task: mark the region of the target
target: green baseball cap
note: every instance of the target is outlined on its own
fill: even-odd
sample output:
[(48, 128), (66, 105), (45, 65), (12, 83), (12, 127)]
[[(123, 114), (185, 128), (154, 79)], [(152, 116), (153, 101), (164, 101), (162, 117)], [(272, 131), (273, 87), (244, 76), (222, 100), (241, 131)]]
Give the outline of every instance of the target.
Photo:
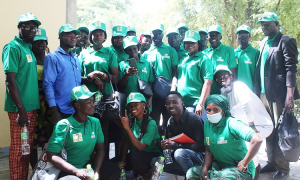
[(277, 14), (270, 12), (265, 12), (258, 20), (256, 23), (256, 24), (260, 24), (262, 22), (269, 22), (271, 21), (278, 22), (278, 18)]
[(90, 31), (91, 33), (96, 30), (102, 30), (106, 32), (106, 27), (105, 23), (98, 21), (95, 22), (90, 25)]
[(182, 23), (181, 22), (178, 26), (177, 24), (177, 30), (181, 29), (179, 28), (184, 28), (188, 30), (189, 30), (188, 26), (186, 24)]
[(34, 37), (34, 41), (43, 40), (45, 40), (46, 42), (47, 38), (46, 33), (45, 29), (44, 29), (40, 27), (39, 27), (37, 31), (36, 32), (36, 36)]
[(138, 45), (138, 40), (136, 36), (127, 36), (127, 37), (123, 39), (123, 48), (125, 49), (130, 46), (137, 45)]
[(82, 33), (78, 30), (74, 29), (74, 28), (71, 23), (67, 23), (69, 24), (65, 24), (60, 27), (58, 35), (59, 33), (59, 35), (63, 32), (75, 32), (76, 35), (80, 35)]
[(34, 21), (38, 26), (42, 24), (41, 23), (33, 13), (28, 13), (20, 15), (18, 22), (18, 25), (23, 22)]
[(222, 30), (221, 26), (217, 25), (211, 25), (208, 29), (208, 33), (213, 32), (217, 32), (221, 34), (222, 36)]
[(80, 27), (76, 30), (87, 32), (85, 33), (89, 34), (89, 29), (86, 27)]
[(206, 29), (202, 29), (198, 30), (198, 33), (202, 33), (201, 32), (208, 34), (208, 30)]
[(185, 33), (185, 37), (183, 41), (184, 42), (189, 42), (187, 41), (192, 42), (197, 42), (200, 40), (200, 36), (199, 33), (193, 30), (190, 30)]
[(126, 107), (129, 103), (136, 102), (146, 102), (146, 100), (144, 96), (140, 93), (136, 92), (132, 92), (132, 94), (131, 92), (127, 98), (127, 102)]
[(159, 30), (164, 31), (164, 25), (162, 24), (153, 24), (151, 30), (152, 31)]
[(250, 35), (251, 31), (251, 30), (249, 26), (245, 25), (240, 25), (242, 26), (238, 27), (236, 32), (237, 34), (241, 31), (247, 31)]
[(167, 37), (172, 34), (178, 34), (179, 36), (178, 30), (175, 28), (169, 28), (166, 35)]
[(228, 67), (227, 65), (218, 65), (216, 68), (216, 69), (213, 76), (214, 76), (214, 80), (215, 79), (215, 75), (220, 71), (226, 71), (230, 74), (232, 74), (232, 73)]
[(90, 90), (85, 86), (87, 85), (83, 85), (81, 86), (77, 86), (72, 89), (71, 94), (71, 101), (78, 100), (84, 100), (89, 98), (93, 96), (96, 92), (90, 92)]
[(128, 27), (127, 30), (127, 32), (134, 31), (132, 32), (136, 32), (136, 29), (133, 27)]
[(113, 37), (120, 36), (125, 37), (127, 34), (127, 27), (122, 25), (117, 25), (113, 27), (112, 30), (112, 35)]

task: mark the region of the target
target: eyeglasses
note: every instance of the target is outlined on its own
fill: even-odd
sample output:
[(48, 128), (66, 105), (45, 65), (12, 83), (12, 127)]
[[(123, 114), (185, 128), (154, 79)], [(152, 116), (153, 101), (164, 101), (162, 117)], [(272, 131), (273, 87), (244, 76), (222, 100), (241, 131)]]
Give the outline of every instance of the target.
[(261, 27), (267, 27), (271, 25), (271, 22), (261, 22)]
[(216, 82), (222, 82), (222, 81), (227, 79), (229, 76), (230, 75), (225, 74), (227, 75), (224, 75), (216, 79)]
[(22, 29), (29, 31), (30, 30), (37, 31), (38, 27), (37, 29), (37, 26), (33, 26), (22, 24)]

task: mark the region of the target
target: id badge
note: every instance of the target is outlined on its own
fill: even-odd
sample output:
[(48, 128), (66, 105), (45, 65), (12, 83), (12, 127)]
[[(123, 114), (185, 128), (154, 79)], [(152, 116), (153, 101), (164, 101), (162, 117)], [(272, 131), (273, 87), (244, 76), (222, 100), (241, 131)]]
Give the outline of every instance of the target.
[(78, 134), (73, 134), (73, 142), (79, 142), (83, 141), (82, 136), (82, 134), (80, 133), (76, 133)]
[(33, 62), (33, 60), (31, 54), (28, 54), (26, 55), (27, 59), (28, 64), (29, 63)]

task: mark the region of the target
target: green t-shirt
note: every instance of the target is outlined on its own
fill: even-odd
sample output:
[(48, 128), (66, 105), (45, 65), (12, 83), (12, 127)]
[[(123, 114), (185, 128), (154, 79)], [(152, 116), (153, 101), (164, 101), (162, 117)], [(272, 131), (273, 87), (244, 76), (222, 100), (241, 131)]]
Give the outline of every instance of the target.
[[(89, 49), (84, 50), (81, 52), (79, 57), (78, 58), (81, 62), (81, 68), (82, 76), (87, 77), (88, 74), (94, 71), (99, 71), (103, 72), (107, 74), (110, 74), (112, 68), (118, 68), (118, 64), (116, 55), (110, 50), (106, 47), (102, 47), (101, 49), (97, 51), (95, 50), (91, 47), (87, 48)], [(106, 83), (105, 86), (105, 90), (106, 94), (112, 94), (113, 92), (110, 83), (105, 81), (101, 79), (102, 82)], [(97, 91), (96, 85), (93, 83), (88, 83), (86, 84), (90, 91), (93, 92)]]
[[(217, 48), (213, 49), (212, 47), (208, 47), (207, 51), (205, 54), (211, 59), (214, 70), (215, 72), (216, 67), (219, 65), (224, 65), (228, 66), (229, 69), (236, 68), (237, 66), (234, 50), (232, 47), (224, 45), (221, 42), (220, 44)], [(215, 81), (214, 80), (212, 86), (211, 90), (211, 94), (220, 94), (220, 89)]]
[(261, 58), (260, 72), (261, 84), (261, 93), (265, 93), (264, 79), (265, 65), (267, 58), (269, 50), (272, 45), (272, 44), (279, 32), (278, 30), (278, 33), (271, 39), (266, 40), (266, 41), (263, 48)]
[[(138, 70), (138, 74), (137, 74), (139, 78), (149, 83), (153, 83), (155, 80), (153, 73), (153, 69), (151, 66), (151, 65), (146, 59), (140, 58), (140, 61), (136, 61)], [(138, 83), (137, 76), (133, 75), (128, 77), (128, 80), (124, 89), (124, 94), (125, 92), (126, 97), (132, 92), (140, 92), (139, 89)], [(126, 73), (126, 69), (130, 67), (130, 66), (127, 60), (125, 61), (123, 61), (119, 64), (122, 75), (123, 75)]]
[(172, 81), (172, 67), (178, 65), (178, 56), (174, 48), (171, 47), (166, 45), (164, 43), (159, 47), (152, 45), (151, 45), (150, 49), (142, 54), (142, 58), (144, 58), (148, 60), (149, 61), (151, 61), (154, 67), (155, 72), (157, 76), (161, 76), (165, 77), (171, 81)]
[[(60, 121), (56, 124), (51, 137), (49, 141), (47, 151), (55, 153), (60, 153), (64, 145), (64, 147), (67, 153), (67, 162), (71, 164), (77, 168), (85, 168), (84, 165), (90, 160), (90, 156), (94, 151), (96, 143), (104, 143), (104, 138), (99, 119), (89, 116), (88, 115), (87, 119), (85, 123), (80, 123), (74, 119), (73, 115)], [(69, 123), (69, 132), (67, 132), (68, 121)], [(64, 139), (65, 141), (65, 147), (64, 144)]]
[[(255, 131), (241, 121), (236, 119), (232, 117), (223, 117), (220, 122), (216, 125), (205, 120), (204, 127), (204, 145), (208, 146), (211, 152), (214, 157), (215, 161), (220, 167), (220, 169), (231, 167), (237, 167), (237, 162), (235, 161), (240, 161), (244, 158), (248, 151), (245, 141), (250, 141), (255, 133)], [(254, 177), (255, 173), (255, 166), (252, 160), (248, 165), (248, 170), (250, 174)]]
[(125, 51), (124, 50), (120, 51), (116, 49), (115, 49), (113, 45), (109, 46), (111, 47), (107, 47), (114, 52), (117, 56), (117, 62), (120, 63), (122, 61), (124, 61), (128, 59), (129, 57), (129, 55), (125, 53)]
[(177, 51), (176, 51), (178, 55), (178, 63), (179, 65), (182, 61), (187, 55), (188, 51), (185, 50), (183, 44), (181, 44), (180, 47), (181, 48)]
[(198, 52), (198, 53), (192, 56), (188, 56), (183, 59), (182, 62), (178, 65), (177, 70), (178, 76), (177, 91), (182, 95), (184, 104), (186, 105), (193, 106), (197, 106), (201, 93), (203, 85), (205, 80), (213, 80), (213, 69), (211, 61), (206, 55), (201, 52)]
[[(4, 73), (16, 73), (16, 77), (15, 79), (19, 92), (21, 100), (27, 112), (41, 108), (40, 107), (39, 94), (38, 83), (37, 70), (36, 66), (37, 64), (36, 59), (32, 51), (32, 45), (24, 42), (23, 40), (16, 36), (14, 39), (4, 46), (2, 54), (2, 57)], [(5, 101), (5, 105), (4, 110), (8, 112), (18, 112), (18, 108), (14, 103), (9, 93), (6, 88)]]
[[(141, 134), (141, 130), (142, 120), (144, 119), (138, 120), (140, 121), (134, 120), (134, 122), (132, 127), (132, 131), (135, 137), (142, 143), (144, 143), (148, 145), (143, 151), (147, 152), (151, 152), (157, 154), (155, 155), (159, 156), (161, 152), (160, 151), (153, 141), (156, 140), (158, 144), (159, 142), (160, 144), (159, 138), (160, 140), (160, 136), (158, 133), (158, 129), (155, 121), (149, 117), (149, 121), (146, 129), (146, 133), (140, 139)], [(138, 151), (134, 145), (130, 142), (130, 153), (133, 154), (137, 152)]]
[(256, 64), (258, 60), (259, 54), (259, 50), (254, 48), (249, 44), (248, 48), (242, 49), (239, 46), (235, 51), (235, 56), (237, 60), (238, 64), (237, 65), (237, 70), (236, 74), (237, 76), (237, 80), (240, 81), (244, 82), (253, 92), (254, 88), (254, 82), (255, 76)]

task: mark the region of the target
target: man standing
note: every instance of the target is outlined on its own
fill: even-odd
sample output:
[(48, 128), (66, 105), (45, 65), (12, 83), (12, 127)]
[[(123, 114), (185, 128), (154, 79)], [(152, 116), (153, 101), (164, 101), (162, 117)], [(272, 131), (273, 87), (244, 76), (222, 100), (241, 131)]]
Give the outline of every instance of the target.
[(24, 126), (27, 126), (29, 138), (30, 149), (32, 148), (35, 129), (35, 122), (37, 118), (37, 111), (40, 107), (37, 73), (36, 66), (37, 64), (36, 59), (32, 51), (32, 43), (39, 25), (41, 25), (40, 21), (31, 13), (27, 13), (20, 16), (18, 23), (19, 36), (17, 36), (3, 48), (2, 57), (4, 72), (6, 76), (5, 82), (6, 86), (5, 105), (4, 110), (8, 112), (10, 123), (10, 128), (11, 142), (9, 152), (9, 162), (10, 176), (11, 180), (27, 180), (30, 157), (30, 155), (22, 155), (21, 130)]
[[(172, 149), (174, 152), (174, 158), (176, 162), (173, 166), (166, 166), (166, 172), (174, 174), (180, 174), (181, 171), (171, 171), (177, 168), (173, 167), (178, 163), (181, 169), (185, 174), (190, 167), (198, 165), (203, 163), (205, 147), (204, 146), (204, 136), (203, 121), (199, 116), (194, 113), (190, 112), (184, 108), (181, 93), (173, 91), (168, 94), (166, 101), (166, 107), (168, 112), (171, 116), (168, 121), (166, 138), (167, 140), (162, 141), (161, 144), (162, 149)], [(181, 134), (183, 133), (195, 141), (197, 142), (193, 144), (183, 143), (179, 143), (172, 141), (168, 139)], [(162, 179), (167, 179), (166, 177)]]
[(86, 27), (79, 27), (78, 29), (81, 33), (81, 35), (78, 35), (77, 38), (76, 46), (72, 49), (72, 52), (76, 54), (78, 57), (80, 53), (80, 52), (88, 47), (89, 42), (88, 41), (89, 29)]
[(43, 89), (45, 93), (45, 97), (48, 104), (51, 109), (52, 113), (51, 119), (54, 126), (60, 119), (68, 117), (75, 112), (74, 108), (68, 105), (71, 103), (70, 94), (73, 88), (81, 85), (81, 72), (80, 63), (75, 54), (70, 51), (70, 48), (74, 47), (76, 43), (76, 35), (80, 35), (80, 31), (74, 29), (71, 24), (63, 24), (59, 30), (60, 47), (55, 51), (49, 54), (45, 57), (44, 64), (43, 74), (44, 78), (43, 85)]
[(182, 43), (184, 38), (185, 38), (185, 34), (189, 29), (187, 25), (183, 23), (181, 23), (177, 26), (177, 30), (180, 35), (181, 39), (180, 43)]
[[(237, 65), (234, 53), (234, 49), (232, 47), (224, 45), (221, 43), (222, 35), (222, 28), (218, 25), (213, 25), (208, 28), (208, 39), (210, 43), (210, 46), (205, 53), (212, 61), (214, 72), (218, 65), (227, 65), (233, 74), (233, 75), (234, 81), (236, 76), (235, 77), (236, 69)], [(214, 81), (211, 88), (211, 94), (220, 94), (220, 89), (215, 81)]]
[[(171, 47), (166, 45), (162, 42), (163, 36), (164, 26), (161, 24), (155, 24), (152, 28), (151, 36), (153, 44), (151, 46), (149, 50), (144, 53), (141, 58), (145, 58), (153, 65), (156, 75), (165, 77), (171, 81), (172, 81), (172, 86), (171, 90), (175, 90), (177, 81), (177, 74), (178, 56), (175, 50)], [(152, 105), (153, 109), (152, 108), (151, 116), (156, 122), (159, 127), (160, 114), (163, 114), (163, 129), (166, 129), (167, 121), (170, 117), (165, 107), (165, 99), (160, 99), (153, 95)]]
[(188, 51), (185, 50), (182, 43), (181, 42), (180, 36), (178, 32), (175, 28), (171, 28), (173, 29), (169, 29), (166, 35), (166, 36), (168, 39), (168, 41), (169, 45), (175, 49), (178, 55), (178, 61), (179, 63), (177, 64), (180, 64), (180, 60), (187, 55), (186, 54)]
[(237, 71), (236, 69), (237, 80), (242, 82), (244, 83), (253, 91), (255, 71), (256, 69), (256, 64), (258, 60), (259, 52), (259, 50), (254, 48), (249, 44), (249, 40), (251, 36), (251, 28), (245, 25), (243, 25), (237, 28), (237, 38), (239, 43), (239, 47), (235, 50), (235, 56), (237, 60)]
[[(261, 16), (256, 24), (260, 24), (263, 32), (266, 37), (260, 44), (260, 53), (255, 74), (255, 85), (254, 89), (256, 94), (260, 97), (272, 119), (275, 128), (279, 117), (282, 113), (284, 107), (288, 113), (293, 113), (294, 105), (294, 100), (299, 98), (299, 93), (297, 88), (296, 79), (297, 66), (298, 61), (297, 58), (298, 54), (296, 40), (293, 38), (282, 34), (279, 30), (278, 16), (274, 13), (269, 12), (265, 12), (262, 17)], [(274, 147), (274, 130), (273, 133), (268, 137), (266, 142), (268, 159), (268, 164), (261, 169), (261, 173), (268, 172), (277, 172), (273, 175), (273, 179), (286, 179), (289, 175), (290, 168), (289, 167), (289, 162), (279, 160), (271, 154)]]
[(208, 49), (207, 42), (208, 44), (208, 31), (205, 29), (200, 29), (198, 32), (200, 36), (201, 47), (201, 51), (203, 51), (203, 53), (206, 53)]

